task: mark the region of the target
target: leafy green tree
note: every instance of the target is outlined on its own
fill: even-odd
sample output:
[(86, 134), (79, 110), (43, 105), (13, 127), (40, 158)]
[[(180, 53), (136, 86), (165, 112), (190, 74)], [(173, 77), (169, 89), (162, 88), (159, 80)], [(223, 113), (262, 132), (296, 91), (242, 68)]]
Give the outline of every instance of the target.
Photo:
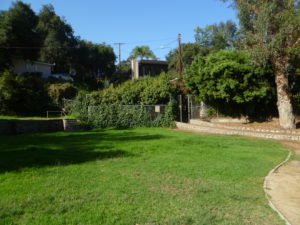
[(38, 52), (38, 48), (34, 48), (39, 38), (35, 28), (37, 23), (37, 17), (30, 7), (30, 5), (19, 1), (13, 3), (11, 8), (7, 11), (0, 13), (0, 45), (1, 49), (0, 54), (0, 71), (2, 71), (10, 65), (13, 57), (18, 57), (26, 59), (35, 59)]
[(39, 20), (38, 21), (37, 30), (42, 38), (41, 44), (42, 48), (40, 49), (39, 56), (40, 60), (42, 61), (54, 63), (56, 64), (55, 68), (55, 72), (61, 73), (64, 72), (69, 72), (71, 66), (72, 56), (74, 53), (74, 47), (76, 47), (77, 42), (74, 36), (72, 27), (64, 20), (56, 14), (54, 9), (52, 5), (44, 5), (38, 15)]
[[(74, 60), (72, 63), (72, 68), (76, 69), (76, 78), (82, 81), (86, 82), (89, 80), (95, 83), (95, 79), (110, 79), (115, 71), (115, 63), (116, 57), (112, 47), (104, 44), (95, 44), (91, 42), (81, 40), (77, 42), (80, 43), (79, 44), (75, 51)], [(98, 87), (93, 87), (96, 88)]]
[[(185, 68), (189, 66), (193, 61), (195, 57), (199, 54), (203, 56), (207, 55), (209, 51), (208, 50), (207, 48), (204, 48), (195, 43), (184, 43), (181, 45), (182, 51), (182, 57), (183, 67)], [(178, 65), (178, 49), (173, 49), (175, 50), (170, 51), (166, 57), (168, 64), (169, 69), (177, 69)]]
[(216, 24), (210, 25), (204, 28), (197, 27), (195, 30), (195, 37), (196, 43), (200, 45), (202, 47), (207, 48), (212, 52), (218, 51), (223, 49), (234, 48), (236, 39), (237, 37), (237, 28), (235, 23), (229, 20), (229, 21)]
[(272, 101), (272, 86), (269, 81), (266, 72), (260, 68), (253, 68), (249, 55), (245, 51), (233, 50), (223, 50), (211, 54), (206, 57), (198, 56), (186, 72), (185, 81), (188, 87), (192, 93), (198, 96), (199, 100), (211, 103), (216, 102), (223, 102), (228, 103), (227, 108), (232, 103), (236, 105), (240, 105), (252, 102), (268, 101)]
[(150, 58), (155, 60), (156, 58), (156, 57), (152, 51), (151, 51), (149, 46), (138, 46), (134, 48), (131, 53), (129, 57), (131, 59), (135, 59), (140, 58), (142, 61), (144, 58), (148, 59)]
[(117, 85), (122, 83), (130, 79), (131, 77), (131, 65), (129, 60), (124, 60), (116, 67), (116, 71), (113, 74), (110, 80), (114, 85)]
[(235, 0), (231, 2), (237, 10), (240, 21), (240, 26), (245, 37), (245, 45), (250, 52), (254, 62), (261, 64), (262, 63), (266, 64), (269, 63), (272, 65), (277, 89), (277, 103), (279, 115), (279, 122), (281, 127), (289, 129), (295, 129), (295, 118), (291, 101), (289, 79), (293, 74), (296, 68), (299, 67), (300, 41), (300, 0)]

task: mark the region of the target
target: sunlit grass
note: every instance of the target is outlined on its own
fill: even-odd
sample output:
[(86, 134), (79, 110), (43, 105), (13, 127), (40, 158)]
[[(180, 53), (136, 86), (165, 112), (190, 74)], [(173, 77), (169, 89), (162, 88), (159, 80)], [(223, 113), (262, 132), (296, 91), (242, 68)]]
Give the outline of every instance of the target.
[(234, 136), (217, 136), (192, 134), (162, 129), (138, 128), (140, 129), (116, 130), (109, 129), (88, 132), (36, 134), (0, 137), (0, 224), (45, 224), (49, 225), (66, 224), (178, 224), (283, 224), (277, 215), (267, 205), (262, 187), (263, 179), (271, 168), (284, 159), (288, 153), (280, 144), (270, 141), (250, 139)]

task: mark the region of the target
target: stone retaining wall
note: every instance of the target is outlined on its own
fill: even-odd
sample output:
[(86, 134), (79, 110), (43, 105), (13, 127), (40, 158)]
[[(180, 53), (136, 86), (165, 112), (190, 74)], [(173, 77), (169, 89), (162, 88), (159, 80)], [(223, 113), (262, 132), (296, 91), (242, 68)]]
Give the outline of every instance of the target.
[(31, 133), (48, 132), (69, 131), (73, 131), (77, 129), (78, 127), (78, 121), (73, 119), (44, 119), (46, 120), (39, 119), (41, 120), (0, 120), (0, 135), (9, 135), (14, 134)]
[(185, 123), (176, 122), (177, 128), (190, 131), (201, 132), (216, 134), (231, 135), (240, 135), (257, 137), (264, 138), (282, 140), (294, 140), (298, 141), (300, 140), (300, 136), (284, 134), (264, 133), (255, 132), (238, 130), (229, 130), (216, 127), (199, 125), (196, 125)]
[(202, 126), (218, 128), (227, 129), (238, 130), (245, 131), (260, 132), (271, 133), (275, 133), (279, 134), (281, 133), (293, 135), (300, 135), (300, 132), (296, 130), (286, 130), (280, 129), (282, 130), (274, 129), (265, 129), (246, 127), (240, 126), (230, 126), (218, 124), (210, 123), (212, 122), (207, 122), (205, 121), (192, 119), (191, 121), (190, 119), (190, 124), (198, 125)]

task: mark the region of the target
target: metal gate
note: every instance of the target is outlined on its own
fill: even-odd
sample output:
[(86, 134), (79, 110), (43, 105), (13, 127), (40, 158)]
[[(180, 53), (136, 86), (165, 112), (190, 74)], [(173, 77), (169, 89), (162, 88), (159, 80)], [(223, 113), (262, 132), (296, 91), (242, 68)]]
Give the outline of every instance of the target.
[(179, 116), (178, 120), (181, 122), (189, 122), (189, 120), (194, 119), (199, 119), (203, 118), (207, 116), (207, 107), (205, 103), (196, 99), (196, 97), (191, 95), (180, 95), (178, 96), (179, 110)]

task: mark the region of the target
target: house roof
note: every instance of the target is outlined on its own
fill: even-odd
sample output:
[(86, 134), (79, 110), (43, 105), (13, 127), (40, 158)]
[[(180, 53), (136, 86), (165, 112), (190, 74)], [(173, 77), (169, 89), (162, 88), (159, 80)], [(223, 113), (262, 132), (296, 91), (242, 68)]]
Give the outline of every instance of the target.
[(53, 63), (54, 64), (39, 61), (31, 60), (24, 60), (23, 58), (19, 57), (15, 57), (12, 59), (18, 60), (22, 60), (26, 62), (29, 62), (33, 64), (38, 64), (43, 65), (54, 66), (57, 64)]
[(31, 61), (32, 63), (44, 65), (54, 66), (57, 64), (53, 63), (55, 64), (48, 63), (37, 61)]
[(168, 64), (167, 61), (163, 61), (153, 60), (137, 60), (139, 63), (144, 64), (156, 64), (167, 65)]

